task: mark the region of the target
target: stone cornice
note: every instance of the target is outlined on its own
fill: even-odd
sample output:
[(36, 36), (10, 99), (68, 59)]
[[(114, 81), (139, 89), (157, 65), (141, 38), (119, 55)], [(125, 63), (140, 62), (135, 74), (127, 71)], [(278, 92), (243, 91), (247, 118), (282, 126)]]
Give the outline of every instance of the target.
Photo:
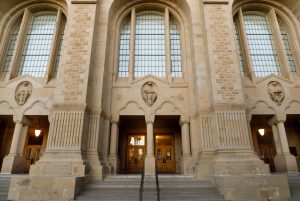
[(72, 0), (71, 3), (74, 4), (96, 4), (98, 0)]

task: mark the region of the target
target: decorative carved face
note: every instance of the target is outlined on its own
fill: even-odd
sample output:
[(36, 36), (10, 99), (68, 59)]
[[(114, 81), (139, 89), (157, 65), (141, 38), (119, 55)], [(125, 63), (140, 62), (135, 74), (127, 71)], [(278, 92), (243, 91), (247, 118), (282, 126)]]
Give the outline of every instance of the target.
[(157, 88), (156, 84), (150, 81), (148, 82), (143, 85), (141, 93), (142, 93), (142, 97), (144, 101), (148, 106), (152, 106), (155, 102), (157, 99)]
[(18, 105), (21, 106), (25, 104), (30, 96), (31, 96), (32, 90), (32, 85), (31, 83), (27, 81), (24, 81), (20, 83), (17, 87), (15, 91), (15, 99)]
[(279, 82), (275, 81), (272, 81), (268, 83), (267, 88), (268, 93), (270, 98), (278, 105), (282, 105), (281, 104), (285, 97), (284, 91), (282, 86)]

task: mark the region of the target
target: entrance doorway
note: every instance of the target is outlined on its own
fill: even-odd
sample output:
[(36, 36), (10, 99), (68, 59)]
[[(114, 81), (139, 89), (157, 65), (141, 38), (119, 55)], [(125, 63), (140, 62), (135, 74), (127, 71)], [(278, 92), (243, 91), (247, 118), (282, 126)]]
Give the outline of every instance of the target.
[[(144, 166), (144, 162), (147, 151), (147, 133), (145, 120), (145, 116), (120, 116), (120, 121), (118, 145), (119, 169), (118, 173), (133, 174), (142, 173)], [(182, 153), (181, 140), (181, 129), (179, 123), (179, 116), (156, 116), (154, 124), (154, 153), (156, 161), (158, 173), (181, 173), (181, 157)]]
[(145, 155), (146, 148), (145, 143), (145, 135), (128, 135), (128, 140), (127, 159), (127, 169), (128, 173), (141, 173), (143, 170)]
[[(158, 173), (174, 173), (176, 169), (175, 162), (175, 155), (174, 138), (172, 134), (155, 134), (155, 156), (157, 165), (157, 169)], [(146, 156), (146, 143), (145, 145), (146, 139), (145, 134), (141, 135), (135, 134), (129, 134), (127, 140), (127, 173), (141, 173), (143, 169), (145, 156)]]
[(175, 154), (174, 139), (173, 135), (169, 134), (157, 134), (155, 137), (155, 154), (156, 158), (157, 168), (158, 173), (175, 173), (176, 168), (175, 163)]

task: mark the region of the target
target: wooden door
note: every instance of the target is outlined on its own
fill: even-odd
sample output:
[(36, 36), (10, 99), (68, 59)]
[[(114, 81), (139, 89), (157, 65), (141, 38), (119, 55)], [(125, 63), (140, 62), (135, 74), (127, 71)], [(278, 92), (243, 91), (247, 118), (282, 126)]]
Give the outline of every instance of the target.
[(128, 136), (127, 147), (127, 172), (130, 173), (141, 173), (143, 170), (145, 154), (146, 149), (145, 142), (145, 135), (130, 135)]
[(174, 139), (173, 135), (167, 134), (169, 135), (156, 135), (155, 138), (155, 153), (157, 165), (157, 169), (158, 173), (174, 173), (176, 169), (175, 162), (175, 154)]

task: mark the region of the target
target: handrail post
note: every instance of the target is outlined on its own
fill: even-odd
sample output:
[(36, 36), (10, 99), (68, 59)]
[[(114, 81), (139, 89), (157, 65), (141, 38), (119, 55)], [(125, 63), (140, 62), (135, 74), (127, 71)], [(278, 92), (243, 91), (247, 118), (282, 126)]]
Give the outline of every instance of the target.
[(139, 201), (142, 201), (143, 199), (143, 195), (144, 183), (144, 179), (145, 169), (143, 166), (143, 169), (141, 179), (139, 193)]

